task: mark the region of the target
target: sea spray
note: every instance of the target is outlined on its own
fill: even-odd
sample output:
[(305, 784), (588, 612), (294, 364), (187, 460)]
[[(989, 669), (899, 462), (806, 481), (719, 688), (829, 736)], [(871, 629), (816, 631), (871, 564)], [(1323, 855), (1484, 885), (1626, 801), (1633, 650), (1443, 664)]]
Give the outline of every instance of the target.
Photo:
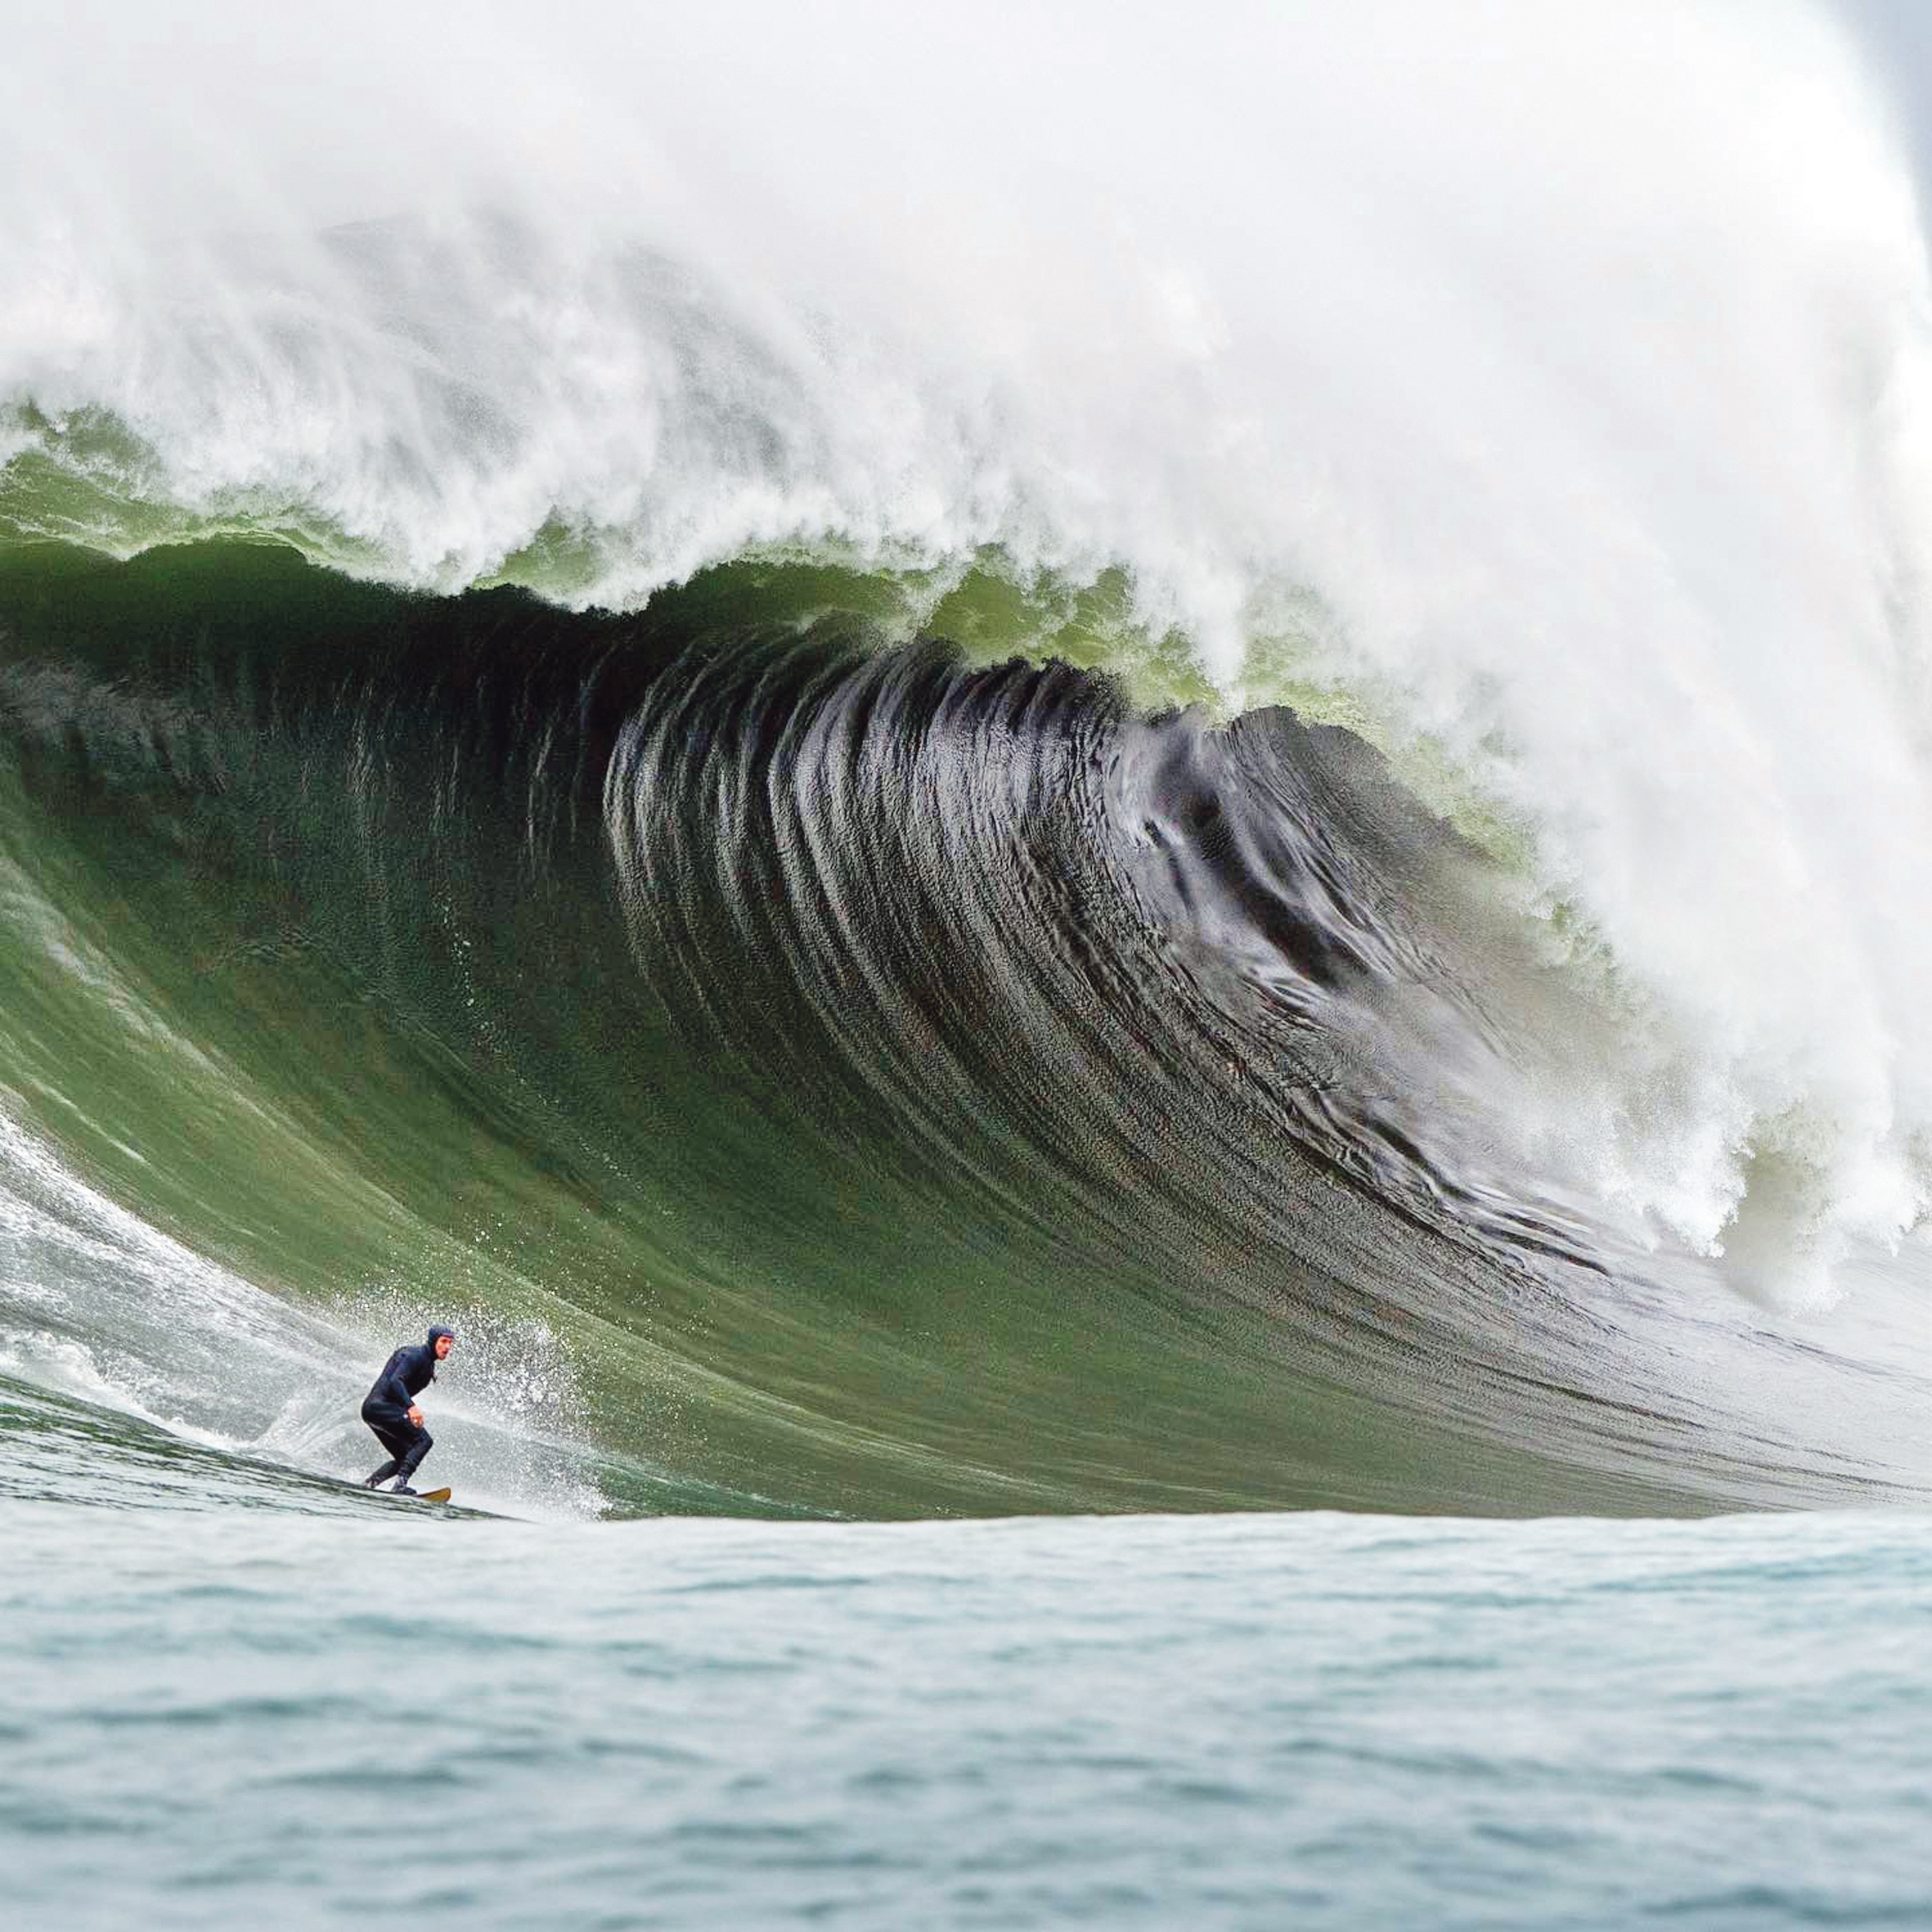
[(636, 24), (608, 8), (564, 8), (537, 38), (510, 16), (426, 8), (230, 36), (218, 12), (176, 12), (103, 50), (83, 9), (17, 24), (16, 66), (61, 84), (11, 90), (18, 191), (0, 204), (0, 380), (16, 447), (103, 490), (93, 528), (153, 514), (304, 532), (355, 568), (449, 589), (557, 537), (574, 559), (555, 584), (572, 602), (633, 603), (708, 564), (772, 548), (924, 567), (993, 550), (1022, 577), (1124, 571), (1143, 628), (1182, 627), (1220, 685), (1260, 702), (1247, 655), (1313, 592), (1329, 620), (1314, 642), (1328, 683), (1368, 694), (1396, 752), (1425, 737), (1529, 835), (1532, 874), (1610, 948), (1647, 1037), (1593, 1113), (1601, 1188), (1703, 1248), (1750, 1251), (1741, 1274), (1776, 1292), (1817, 1292), (1844, 1240), (1908, 1229), (1921, 1211), (1932, 1055), (1916, 1044), (1925, 871), (1925, 263), (1907, 169), (1849, 43), (1828, 16), (1784, 5), (1741, 20), (1718, 8), (1488, 9), (1475, 25), (1429, 7), (1229, 9), (1206, 23), (1096, 12), (940, 21), (762, 12)]

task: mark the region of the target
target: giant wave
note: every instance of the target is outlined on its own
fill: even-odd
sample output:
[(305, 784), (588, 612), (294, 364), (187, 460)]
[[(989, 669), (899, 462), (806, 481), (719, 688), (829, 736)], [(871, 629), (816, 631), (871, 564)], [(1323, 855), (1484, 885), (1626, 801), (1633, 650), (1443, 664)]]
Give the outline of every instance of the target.
[[(1928, 281), (1911, 185), (1883, 110), (1828, 17), (1615, 8), (1550, 29), (1529, 7), (1485, 16), (1547, 84), (1499, 89), (1476, 38), (1430, 9), (1233, 10), (1215, 20), (874, 22), (666, 22), (647, 48), (588, 7), (531, 43), (505, 20), (437, 10), (329, 25), (289, 22), (258, 59), (199, 11), (112, 53), (52, 19), (18, 24), (45, 92), (10, 92), (0, 329), (0, 723), (7, 802), (7, 1359), (84, 1362), (83, 1389), (315, 1467), (353, 1453), (330, 1416), (384, 1321), (456, 1300), (479, 1321), (508, 1488), (575, 1471), (616, 1506), (918, 1510), (1260, 1504), (1635, 1508), (1912, 1489), (1912, 1403), (1891, 1323), (1912, 1324), (1932, 1080), (1916, 1018), (1928, 956), (1923, 481)], [(1823, 1328), (1795, 1314), (1875, 1280), (1880, 1309)], [(1108, 35), (1115, 88), (1082, 88), (1076, 29)], [(1241, 93), (1240, 113), (1203, 119), (1196, 70)], [(166, 74), (130, 112), (123, 60)], [(379, 177), (352, 135), (389, 128)]]
[[(568, 617), (510, 591), (434, 600), (357, 586), (268, 547), (206, 546), (111, 564), (60, 550), (16, 552), (5, 569), (9, 928), (6, 1081), (24, 1121), (199, 1265), (38, 1267), (7, 1327), (133, 1358), (179, 1408), (236, 1418), (227, 1440), (323, 1467), (353, 1456), (356, 1339), (401, 1309), (448, 1308), (523, 1368), (534, 1334), (567, 1378), (568, 1416), (528, 1415), (618, 1507), (761, 1506), (852, 1512), (1259, 1504), (1618, 1509), (1898, 1486), (1868, 1405), (1850, 1458), (1840, 1423), (1777, 1424), (1785, 1346), (1727, 1296), (1659, 1287), (1642, 1254), (1526, 1171), (1485, 1099), (1524, 1078), (1523, 1029), (1603, 1023), (1521, 946), (1486, 856), (1417, 804), (1356, 736), (1277, 712), (1137, 713), (1111, 681), (1063, 666), (968, 666), (944, 642), (883, 646), (860, 621), (789, 615), (782, 586), (726, 572), (630, 618)], [(1864, 1373), (1846, 1362), (1813, 1372), (1849, 1412)], [(1712, 1394), (1713, 1350), (1739, 1386)]]

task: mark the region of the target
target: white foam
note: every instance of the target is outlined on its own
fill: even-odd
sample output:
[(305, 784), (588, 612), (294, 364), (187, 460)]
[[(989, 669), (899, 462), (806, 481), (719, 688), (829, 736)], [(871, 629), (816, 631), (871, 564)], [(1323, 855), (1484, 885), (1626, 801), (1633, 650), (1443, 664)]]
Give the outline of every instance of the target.
[[(0, 1364), (91, 1403), (151, 1422), (186, 1440), (321, 1473), (357, 1478), (381, 1457), (357, 1415), (361, 1397), (389, 1349), (423, 1332), (428, 1319), (379, 1292), (326, 1319), (294, 1305), (197, 1255), (88, 1184), (43, 1142), (0, 1112)], [(535, 1321), (497, 1319), (485, 1305), (464, 1314), (470, 1357), (438, 1392), (435, 1421), (447, 1459), (463, 1469), (470, 1501), (504, 1513), (577, 1518), (600, 1513), (604, 1500), (586, 1467), (582, 1447), (560, 1427), (573, 1404), (572, 1377), (551, 1333)]]
[[(493, 568), (555, 517), (595, 540), (582, 599), (622, 602), (748, 546), (835, 541), (867, 558), (937, 561), (997, 544), (1022, 568), (1130, 566), (1144, 616), (1186, 624), (1218, 678), (1249, 697), (1247, 640), (1321, 607), (1317, 668), (1369, 693), (1400, 730), (1430, 734), (1532, 833), (1536, 880), (1610, 945), (1630, 1029), (1611, 1073), (1573, 1103), (1601, 1187), (1699, 1245), (1731, 1244), (1750, 1279), (1813, 1289), (1844, 1239), (1893, 1237), (1925, 1212), (1932, 1081), (1921, 990), (1932, 981), (1932, 800), (1927, 772), (1928, 280), (1912, 185), (1888, 119), (1832, 17), (1807, 7), (1498, 4), (950, 10), (583, 7), (63, 7), (11, 22), (0, 106), (0, 390), (62, 419), (105, 407), (141, 433), (159, 467), (137, 483), (198, 510), (323, 515), (409, 580), (454, 585)], [(390, 224), (317, 240), (331, 222)]]

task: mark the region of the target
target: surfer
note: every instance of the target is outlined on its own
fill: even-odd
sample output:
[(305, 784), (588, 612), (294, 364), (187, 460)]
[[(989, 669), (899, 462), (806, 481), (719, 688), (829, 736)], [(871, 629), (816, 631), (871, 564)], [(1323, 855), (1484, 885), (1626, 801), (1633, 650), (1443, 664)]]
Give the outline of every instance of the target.
[(390, 1453), (391, 1459), (366, 1478), (363, 1485), (374, 1489), (393, 1477), (393, 1493), (415, 1495), (409, 1480), (433, 1446), (433, 1439), (423, 1426), (422, 1412), (413, 1398), (435, 1378), (436, 1364), (447, 1359), (456, 1341), (453, 1330), (440, 1325), (429, 1328), (426, 1343), (398, 1349), (389, 1358), (362, 1405), (361, 1417)]

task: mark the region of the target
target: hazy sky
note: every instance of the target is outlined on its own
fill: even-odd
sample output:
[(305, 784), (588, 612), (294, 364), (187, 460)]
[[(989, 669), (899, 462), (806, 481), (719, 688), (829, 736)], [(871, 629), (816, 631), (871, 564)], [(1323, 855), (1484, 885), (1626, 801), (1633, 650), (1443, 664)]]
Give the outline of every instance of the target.
[(1871, 52), (1876, 70), (1883, 74), (1893, 91), (1912, 143), (1922, 200), (1932, 204), (1932, 10), (1921, 0), (1837, 0), (1839, 11), (1850, 21)]

